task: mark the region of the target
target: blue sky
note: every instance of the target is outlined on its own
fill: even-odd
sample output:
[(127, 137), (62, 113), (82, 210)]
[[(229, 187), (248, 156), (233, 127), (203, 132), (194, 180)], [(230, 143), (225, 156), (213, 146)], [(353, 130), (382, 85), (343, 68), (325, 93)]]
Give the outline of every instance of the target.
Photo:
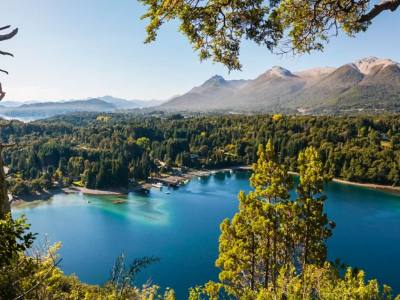
[(247, 43), (243, 44), (241, 55), (244, 70), (228, 73), (225, 67), (209, 62), (200, 63), (197, 57), (186, 40), (177, 30), (177, 24), (169, 24), (160, 31), (158, 41), (149, 45), (143, 45), (146, 23), (140, 20), (140, 15), (144, 12), (144, 8), (136, 0), (2, 0), (0, 15), (1, 26), (9, 24), (19, 27), (20, 32), (14, 39), (1, 44), (1, 49), (14, 52), (16, 58), (0, 57), (0, 66), (11, 73), (7, 76), (0, 74), (0, 79), (6, 92), (8, 100), (49, 100), (83, 98), (108, 95), (130, 99), (165, 99), (184, 92), (196, 85), (200, 84), (215, 74), (219, 74), (228, 79), (252, 79), (276, 64), (294, 71), (320, 66), (338, 66), (366, 56), (378, 56), (400, 61), (400, 41), (399, 37), (400, 21), (400, 11), (385, 13), (378, 17), (367, 32), (359, 34), (356, 38), (350, 38), (342, 34), (337, 38), (333, 38), (322, 53), (315, 52), (309, 55), (280, 57), (270, 54), (266, 49)]

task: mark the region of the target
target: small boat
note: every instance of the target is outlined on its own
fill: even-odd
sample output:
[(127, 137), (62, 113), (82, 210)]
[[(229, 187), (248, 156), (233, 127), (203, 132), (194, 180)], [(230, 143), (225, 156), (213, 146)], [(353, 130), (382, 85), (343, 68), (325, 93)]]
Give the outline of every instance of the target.
[(166, 191), (165, 194), (171, 194), (171, 192), (170, 191)]
[(153, 183), (152, 185), (153, 187), (161, 189), (163, 186), (164, 185), (160, 182), (156, 183)]
[(112, 203), (115, 204), (122, 204), (128, 202), (126, 200), (122, 200), (118, 199), (119, 200), (113, 200)]
[(230, 174), (233, 174), (234, 173), (233, 169), (231, 169), (229, 170)]

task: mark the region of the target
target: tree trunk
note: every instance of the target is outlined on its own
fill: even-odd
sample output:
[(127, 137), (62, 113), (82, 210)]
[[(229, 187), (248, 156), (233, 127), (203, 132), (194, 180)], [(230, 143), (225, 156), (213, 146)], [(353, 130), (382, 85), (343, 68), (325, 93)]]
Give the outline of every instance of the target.
[(267, 245), (266, 250), (268, 254), (266, 255), (265, 264), (265, 279), (264, 285), (265, 289), (268, 289), (269, 281), (270, 265), (269, 267), (270, 257), (269, 253), (270, 243), (270, 239), (268, 235), (267, 241)]
[(5, 176), (3, 160), (1, 155), (2, 153), (1, 144), (0, 146), (0, 219), (4, 218), (6, 214), (10, 212), (10, 205), (8, 197), (6, 181), (6, 176)]
[(252, 253), (251, 264), (251, 280), (250, 285), (251, 290), (254, 290), (255, 288), (255, 238), (253, 233), (252, 235), (252, 242), (251, 249)]

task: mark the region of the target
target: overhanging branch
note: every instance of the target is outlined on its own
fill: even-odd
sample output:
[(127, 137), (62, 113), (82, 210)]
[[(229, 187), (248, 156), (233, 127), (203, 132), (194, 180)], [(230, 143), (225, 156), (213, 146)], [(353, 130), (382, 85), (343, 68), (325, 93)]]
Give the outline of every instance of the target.
[(364, 15), (360, 16), (359, 23), (363, 23), (368, 22), (370, 21), (381, 13), (386, 10), (395, 11), (400, 5), (400, 0), (387, 0), (375, 5), (374, 6), (369, 12)]
[[(18, 28), (15, 28), (10, 32), (6, 34), (0, 34), (0, 41), (3, 41), (8, 40), (14, 37), (18, 32)], [(14, 56), (12, 53), (0, 50), (0, 55), (4, 55), (13, 57)], [(5, 96), (5, 92), (3, 92), (2, 87), (0, 82), (0, 102)], [(1, 27), (0, 26), (0, 31), (6, 30), (12, 27), (9, 25)], [(7, 74), (9, 73), (6, 70), (0, 69), (0, 72)]]

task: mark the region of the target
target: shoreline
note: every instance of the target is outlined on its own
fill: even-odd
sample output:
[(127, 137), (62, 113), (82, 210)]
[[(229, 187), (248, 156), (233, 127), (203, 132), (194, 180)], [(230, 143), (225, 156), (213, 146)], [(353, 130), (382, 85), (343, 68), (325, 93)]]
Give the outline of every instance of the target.
[(58, 194), (69, 194), (73, 192), (68, 188), (55, 188), (51, 190), (45, 190), (41, 192), (38, 192), (34, 194), (27, 194), (19, 196), (13, 196), (10, 194), (8, 194), (10, 200), (9, 200), (11, 208), (16, 208), (29, 204), (48, 200), (54, 196)]
[(378, 190), (393, 193), (397, 195), (400, 195), (400, 187), (396, 186), (385, 185), (369, 183), (361, 183), (349, 181), (342, 179), (335, 178), (331, 181), (342, 184), (355, 186), (367, 188), (367, 189)]
[[(13, 196), (9, 193), (10, 204), (11, 208), (17, 208), (34, 203), (46, 201), (58, 194), (68, 194), (81, 193), (85, 195), (100, 196), (125, 196), (132, 192), (137, 192), (145, 190), (149, 190), (154, 187), (149, 181), (133, 187), (125, 188), (115, 188), (106, 190), (96, 189), (89, 189), (89, 188), (72, 185), (64, 188), (57, 188), (34, 194), (29, 194), (18, 196)], [(226, 172), (232, 170), (243, 170), (247, 171), (252, 168), (248, 166), (237, 166), (229, 168), (226, 167), (222, 168), (210, 169), (202, 170), (190, 169), (186, 172), (180, 175), (172, 175), (155, 178), (160, 179), (170, 180), (181, 184), (187, 180), (190, 180), (195, 177), (200, 177), (209, 176), (215, 173), (222, 172)]]
[[(11, 198), (10, 203), (11, 207), (15, 208), (23, 205), (40, 201), (46, 201), (57, 194), (65, 194), (82, 193), (86, 195), (101, 196), (125, 196), (131, 192), (136, 192), (142, 190), (149, 190), (154, 186), (149, 181), (134, 187), (128, 188), (116, 188), (107, 190), (91, 189), (85, 187), (73, 186), (63, 188), (59, 188), (48, 191), (47, 190), (41, 193), (24, 195)], [(200, 177), (209, 176), (219, 172), (238, 171), (250, 171), (252, 166), (243, 166), (235, 166), (230, 168), (228, 167), (202, 170), (190, 169), (186, 172), (180, 175), (171, 175), (163, 177), (159, 177), (155, 178), (156, 181), (161, 179), (167, 181), (178, 183), (182, 183), (195, 177)], [(400, 187), (370, 183), (362, 183), (349, 181), (337, 178), (333, 178), (332, 181), (341, 184), (349, 185), (387, 192), (398, 195), (400, 195)], [(292, 175), (299, 175), (298, 172), (289, 171), (288, 173)]]
[[(361, 187), (373, 190), (377, 190), (387, 192), (389, 192), (393, 194), (400, 195), (400, 187), (398, 186), (384, 185), (380, 184), (368, 183), (362, 183), (350, 181), (343, 179), (337, 178), (333, 178), (332, 181), (338, 183), (346, 185), (350, 185), (354, 186)], [(298, 172), (289, 171), (288, 174), (299, 176)]]
[(90, 189), (85, 187), (73, 186), (72, 186), (67, 188), (70, 193), (82, 193), (86, 195), (111, 195), (118, 196), (127, 194), (128, 191), (129, 193), (129, 189), (122, 188), (120, 189), (101, 190), (99, 189)]

